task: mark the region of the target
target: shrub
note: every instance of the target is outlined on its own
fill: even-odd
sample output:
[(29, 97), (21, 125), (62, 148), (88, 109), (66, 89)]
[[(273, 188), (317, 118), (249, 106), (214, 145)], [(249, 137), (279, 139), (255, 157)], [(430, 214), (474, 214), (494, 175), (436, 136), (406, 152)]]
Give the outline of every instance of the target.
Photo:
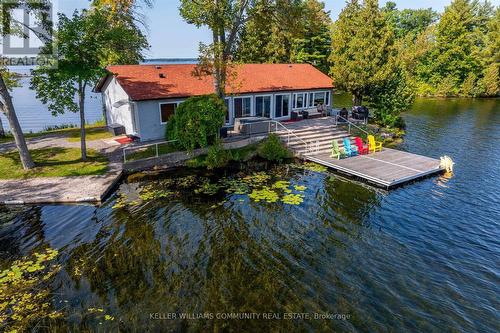
[(212, 143), (214, 143), (220, 129), (224, 124), (226, 109), (225, 102), (215, 95), (208, 95), (204, 96), (198, 96), (189, 98), (178, 106), (175, 113), (168, 121), (166, 136), (168, 140), (178, 140), (179, 147), (191, 151), (198, 147), (206, 147)]
[(262, 144), (258, 149), (258, 155), (261, 157), (270, 161), (275, 161), (280, 162), (288, 158), (292, 157), (291, 153), (288, 150), (282, 143), (279, 138), (276, 134), (271, 134)]
[(215, 144), (210, 147), (205, 161), (208, 170), (219, 168), (226, 166), (231, 159), (231, 155), (230, 151), (225, 150), (222, 143), (220, 139), (216, 140)]

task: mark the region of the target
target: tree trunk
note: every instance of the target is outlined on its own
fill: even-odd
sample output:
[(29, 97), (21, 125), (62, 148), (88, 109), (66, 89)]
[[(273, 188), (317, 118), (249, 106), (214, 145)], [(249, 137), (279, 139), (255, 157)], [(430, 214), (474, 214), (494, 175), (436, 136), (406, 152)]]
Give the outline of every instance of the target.
[(353, 96), (352, 100), (353, 106), (361, 106), (362, 104), (362, 100), (363, 98), (361, 94), (359, 93), (354, 93)]
[[(2, 122), (1, 117), (0, 119), (0, 138), (5, 137), (5, 132)], [(1, 109), (0, 112), (2, 112)]]
[(85, 112), (85, 93), (86, 83), (79, 82), (79, 107), (80, 117), (81, 139), (81, 157), (82, 161), (86, 161), (87, 159), (86, 143)]
[(32, 159), (29, 151), (13, 105), (11, 96), (7, 88), (2, 75), (0, 73), (0, 95), (4, 102), (3, 110), (9, 122), (11, 132), (14, 137), (17, 148), (19, 152), (21, 162), (25, 170), (32, 169), (35, 165)]

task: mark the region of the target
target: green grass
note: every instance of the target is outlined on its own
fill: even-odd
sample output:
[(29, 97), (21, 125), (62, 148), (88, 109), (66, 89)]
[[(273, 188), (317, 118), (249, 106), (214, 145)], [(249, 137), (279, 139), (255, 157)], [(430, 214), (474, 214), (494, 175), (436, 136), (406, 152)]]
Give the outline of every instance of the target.
[[(105, 139), (113, 137), (113, 136), (106, 128), (100, 127), (87, 127), (86, 130), (86, 137), (87, 141), (99, 140), (100, 139)], [(80, 130), (81, 129), (77, 128), (75, 129), (67, 130), (68, 134), (68, 141), (71, 142), (79, 142), (80, 140)]]
[(81, 161), (81, 153), (80, 149), (72, 148), (58, 148), (52, 148), (36, 149), (30, 151), (36, 166), (33, 170), (24, 171), (21, 164), (18, 152), (16, 151), (0, 154), (0, 179), (22, 179), (44, 177), (86, 176), (89, 175), (101, 175), (106, 173), (108, 162), (104, 156), (93, 150), (88, 150), (88, 159), (85, 163)]
[[(34, 133), (24, 133), (26, 139), (42, 137), (48, 135), (59, 134), (62, 136), (67, 137), (69, 142), (80, 142), (80, 128), (66, 128), (64, 129), (60, 129), (40, 132)], [(108, 132), (106, 128), (99, 124), (97, 125), (90, 125), (86, 126), (86, 137), (87, 141), (90, 141), (102, 139), (111, 138), (112, 134)], [(0, 138), (0, 143), (5, 143), (14, 141), (13, 136), (9, 135)]]
[[(137, 150), (127, 154), (126, 158), (128, 163), (129, 162), (144, 159), (156, 157), (156, 146), (148, 146), (144, 148), (137, 148)], [(158, 149), (158, 154), (159, 156), (179, 151), (177, 147), (171, 144), (167, 143), (162, 143), (164, 144), (159, 144)]]

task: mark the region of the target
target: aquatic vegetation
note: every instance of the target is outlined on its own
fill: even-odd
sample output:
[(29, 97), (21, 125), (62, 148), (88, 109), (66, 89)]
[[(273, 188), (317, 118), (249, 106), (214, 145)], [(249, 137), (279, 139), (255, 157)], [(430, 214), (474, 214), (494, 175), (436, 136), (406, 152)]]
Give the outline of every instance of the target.
[(265, 201), (269, 203), (274, 203), (278, 201), (279, 199), (279, 194), (274, 191), (268, 188), (264, 188), (259, 190), (255, 189), (248, 196), (256, 202)]
[(294, 188), (296, 191), (303, 192), (308, 188), (305, 186), (298, 185), (294, 185)]
[(153, 185), (149, 185), (145, 187), (144, 187), (139, 196), (141, 200), (146, 201), (169, 197), (170, 196), (174, 194), (174, 192), (170, 191), (163, 190), (155, 188)]
[(55, 319), (61, 317), (62, 313), (52, 310), (50, 304), (50, 295), (48, 287), (48, 283), (60, 269), (60, 265), (50, 263), (58, 256), (58, 251), (50, 248), (41, 253), (35, 253), (30, 257), (26, 257), (20, 260), (15, 261), (9, 268), (0, 273), (0, 330), (10, 332), (16, 332), (27, 331), (29, 327), (35, 320), (48, 319)]
[(221, 185), (226, 188), (225, 191), (227, 193), (242, 195), (250, 192), (250, 186), (245, 182), (239, 179), (229, 179), (225, 178), (221, 181)]
[(277, 181), (273, 186), (273, 188), (280, 189), (284, 190), (289, 188), (290, 184), (290, 182), (288, 181)]
[(272, 177), (271, 175), (264, 172), (256, 172), (258, 173), (254, 173), (251, 175), (245, 176), (242, 180), (250, 186), (258, 186), (263, 184), (269, 181)]
[(304, 202), (303, 196), (304, 198), (303, 194), (287, 194), (283, 196), (282, 201), (283, 203), (291, 205), (299, 205)]
[(203, 194), (210, 195), (214, 195), (218, 193), (221, 187), (221, 185), (213, 183), (208, 182), (210, 181), (206, 181), (194, 191), (197, 194)]
[(292, 166), (298, 169), (301, 169), (315, 172), (322, 173), (326, 172), (328, 169), (328, 168), (322, 165), (312, 162), (304, 162), (306, 163), (299, 164), (295, 164)]
[(190, 175), (185, 177), (179, 178), (175, 182), (177, 187), (183, 188), (185, 189), (189, 188), (193, 186), (197, 183), (197, 176), (193, 175)]

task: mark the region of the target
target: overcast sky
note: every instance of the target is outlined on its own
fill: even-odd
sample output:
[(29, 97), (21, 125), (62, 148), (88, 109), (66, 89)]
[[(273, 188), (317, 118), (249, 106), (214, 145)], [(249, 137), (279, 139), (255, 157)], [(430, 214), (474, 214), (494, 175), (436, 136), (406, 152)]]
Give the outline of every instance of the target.
[[(199, 42), (203, 41), (206, 42), (210, 40), (210, 33), (205, 29), (198, 29), (184, 22), (180, 16), (178, 11), (179, 1), (175, 0), (156, 0), (154, 7), (143, 11), (147, 19), (147, 23), (149, 27), (148, 38), (151, 48), (147, 53), (147, 58), (193, 58), (197, 57)], [(431, 7), (437, 11), (442, 12), (445, 6), (449, 4), (452, 0), (420, 0), (416, 1), (400, 0), (393, 0), (400, 9), (405, 8), (427, 8)], [(88, 6), (89, 0), (59, 0), (59, 11), (67, 13), (71, 13), (76, 8), (81, 8)], [(345, 0), (325, 0), (326, 7), (331, 13), (333, 20), (337, 17), (345, 3)], [(496, 6), (500, 5), (500, 0), (492, 0), (491, 2)], [(380, 3), (382, 7), (387, 1), (383, 0)]]

